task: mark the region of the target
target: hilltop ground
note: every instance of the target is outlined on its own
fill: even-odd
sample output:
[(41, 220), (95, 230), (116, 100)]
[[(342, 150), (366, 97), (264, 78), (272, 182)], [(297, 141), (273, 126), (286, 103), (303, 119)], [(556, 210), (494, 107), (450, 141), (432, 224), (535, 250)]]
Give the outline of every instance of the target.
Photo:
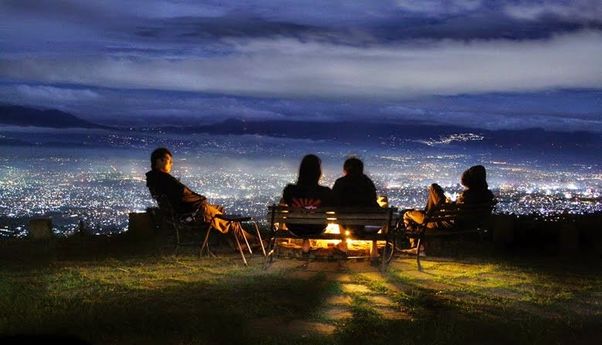
[(263, 271), (261, 257), (253, 258), (249, 267), (243, 267), (237, 254), (222, 255), (217, 258), (197, 258), (192, 251), (179, 256), (126, 250), (99, 255), (45, 256), (29, 259), (3, 258), (0, 270), (0, 335), (25, 334), (70, 335), (94, 344), (214, 344), (219, 343), (314, 344), (598, 344), (602, 336), (602, 270), (599, 258), (568, 259), (537, 256), (512, 258), (486, 257), (456, 259), (430, 258), (423, 262), (424, 272), (417, 272), (414, 259), (402, 256), (395, 259), (384, 276), (367, 262), (312, 262), (306, 267), (297, 259), (277, 259), (269, 270)]

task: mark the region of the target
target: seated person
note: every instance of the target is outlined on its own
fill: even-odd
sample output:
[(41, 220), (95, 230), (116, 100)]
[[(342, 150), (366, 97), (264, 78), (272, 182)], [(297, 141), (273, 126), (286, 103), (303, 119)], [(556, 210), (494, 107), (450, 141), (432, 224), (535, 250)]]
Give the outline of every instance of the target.
[[(297, 184), (289, 184), (284, 188), (281, 203), (293, 208), (298, 208), (313, 209), (332, 205), (332, 191), (327, 187), (319, 185), (319, 181), (322, 175), (320, 158), (315, 155), (309, 154), (302, 159), (299, 169)], [(298, 236), (311, 235), (323, 233), (326, 229), (326, 225), (316, 224), (291, 224), (287, 226), (288, 230)], [(310, 248), (308, 239), (304, 239), (303, 244), (303, 252), (308, 253)]]
[[(154, 198), (161, 195), (166, 196), (175, 212), (183, 214), (188, 213), (195, 213), (202, 216), (204, 222), (209, 223), (220, 232), (225, 233), (228, 231), (227, 222), (213, 217), (224, 212), (222, 206), (213, 205), (207, 202), (207, 198), (194, 192), (170, 174), (173, 163), (172, 154), (167, 148), (158, 148), (151, 153), (151, 171), (146, 173), (146, 184)], [(238, 224), (239, 229), (241, 224)]]
[[(370, 178), (363, 173), (364, 166), (362, 161), (354, 156), (345, 160), (343, 168), (344, 176), (336, 180), (333, 189), (334, 200), (336, 206), (347, 207), (380, 207), (377, 201), (376, 187)], [(348, 231), (353, 234), (359, 235), (368, 231), (363, 225), (349, 225), (339, 224), (341, 231), (343, 235)], [(342, 251), (347, 251), (347, 244), (344, 236), (343, 240), (337, 248)], [(373, 231), (377, 231), (381, 228), (374, 228)]]
[[(461, 204), (479, 204), (493, 201), (495, 198), (492, 192), (488, 189), (488, 185), (486, 181), (486, 171), (483, 165), (472, 166), (462, 174), (461, 183), (465, 188), (457, 198), (456, 203)], [(451, 201), (445, 197), (443, 189), (435, 183), (429, 186), (427, 202), (426, 206), (424, 210), (409, 210), (404, 213), (403, 218), (407, 229), (411, 229), (424, 222), (425, 217), (429, 211), (443, 203), (450, 203)], [(451, 226), (451, 223), (430, 223), (426, 224), (427, 229), (441, 229)]]

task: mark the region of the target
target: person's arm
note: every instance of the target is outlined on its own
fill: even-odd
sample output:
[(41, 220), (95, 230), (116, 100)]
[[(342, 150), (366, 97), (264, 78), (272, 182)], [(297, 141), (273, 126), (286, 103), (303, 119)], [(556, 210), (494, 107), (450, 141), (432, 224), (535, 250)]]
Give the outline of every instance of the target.
[(204, 196), (194, 192), (184, 185), (182, 185), (183, 187), (181, 194), (181, 198), (182, 202), (187, 203), (196, 203), (200, 202), (202, 203), (206, 202), (207, 198)]

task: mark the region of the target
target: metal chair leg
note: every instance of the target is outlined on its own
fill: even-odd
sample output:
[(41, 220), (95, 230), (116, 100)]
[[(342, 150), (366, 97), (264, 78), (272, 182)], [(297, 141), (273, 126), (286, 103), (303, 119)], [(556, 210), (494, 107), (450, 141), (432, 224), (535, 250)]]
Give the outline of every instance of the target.
[(229, 231), (232, 233), (235, 240), (240, 254), (245, 266), (249, 265), (248, 264), (241, 245), (237, 235), (236, 236), (236, 232), (232, 230)]
[(275, 249), (274, 248), (276, 239), (273, 235), (268, 241), (267, 253), (266, 254), (264, 262), (264, 270), (266, 270), (273, 261), (273, 257), (275, 253)]
[(212, 255), (211, 250), (210, 252), (208, 245), (208, 241), (210, 236), (211, 230), (214, 228), (210, 225), (209, 225), (204, 241), (200, 249), (199, 256), (202, 256), (204, 251), (206, 251), (208, 255), (208, 256)]
[(259, 229), (257, 222), (253, 222), (253, 223), (255, 227), (256, 231), (259, 241), (262, 251), (264, 257), (266, 256), (266, 252), (261, 235)]
[(247, 238), (244, 230), (241, 223), (237, 223), (239, 231), (242, 236), (244, 240), (248, 250), (250, 254), (253, 254), (252, 250)]

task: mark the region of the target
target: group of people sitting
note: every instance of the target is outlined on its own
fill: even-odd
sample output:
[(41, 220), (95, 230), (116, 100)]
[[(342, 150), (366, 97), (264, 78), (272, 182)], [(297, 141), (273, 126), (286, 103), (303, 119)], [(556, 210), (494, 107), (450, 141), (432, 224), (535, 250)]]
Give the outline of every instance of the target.
[[(378, 207), (376, 188), (371, 179), (365, 175), (363, 162), (357, 157), (348, 158), (343, 164), (343, 176), (337, 179), (332, 188), (318, 184), (322, 175), (320, 157), (308, 153), (301, 162), (296, 183), (286, 185), (280, 203), (289, 207), (310, 209), (324, 207)], [(195, 213), (205, 222), (210, 222), (213, 227), (223, 233), (228, 231), (227, 223), (214, 216), (224, 212), (223, 208), (209, 203), (206, 197), (194, 192), (171, 175), (173, 156), (167, 148), (158, 148), (151, 153), (151, 171), (146, 173), (147, 186), (154, 197), (164, 195), (177, 213)], [(488, 187), (485, 168), (481, 165), (471, 167), (462, 174), (461, 183), (465, 188), (457, 198), (456, 203), (473, 204), (491, 202), (495, 197)], [(454, 202), (446, 197), (444, 191), (437, 183), (430, 185), (426, 206), (423, 210), (411, 210), (404, 213), (403, 219), (407, 229), (423, 223), (428, 212), (442, 203)], [(291, 225), (287, 229), (300, 237), (323, 233), (327, 227), (321, 225)], [(370, 230), (360, 226), (343, 226), (342, 234), (348, 232), (355, 236)], [(344, 235), (336, 250), (346, 252), (347, 246)], [(310, 251), (310, 242), (305, 238), (302, 247), (303, 253)], [(427, 228), (444, 227), (448, 224), (429, 224)], [(244, 231), (239, 224), (236, 230)]]

